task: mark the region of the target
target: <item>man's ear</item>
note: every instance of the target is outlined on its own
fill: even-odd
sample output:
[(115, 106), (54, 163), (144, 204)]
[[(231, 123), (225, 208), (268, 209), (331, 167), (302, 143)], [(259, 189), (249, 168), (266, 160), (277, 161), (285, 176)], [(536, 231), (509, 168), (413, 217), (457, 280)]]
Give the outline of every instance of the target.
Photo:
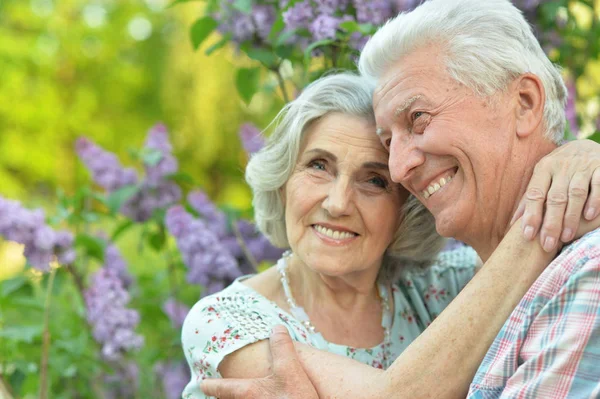
[(515, 95), (517, 96), (516, 121), (516, 133), (520, 138), (524, 138), (535, 132), (542, 123), (545, 103), (545, 90), (540, 78), (535, 74), (527, 73), (520, 76), (515, 83)]

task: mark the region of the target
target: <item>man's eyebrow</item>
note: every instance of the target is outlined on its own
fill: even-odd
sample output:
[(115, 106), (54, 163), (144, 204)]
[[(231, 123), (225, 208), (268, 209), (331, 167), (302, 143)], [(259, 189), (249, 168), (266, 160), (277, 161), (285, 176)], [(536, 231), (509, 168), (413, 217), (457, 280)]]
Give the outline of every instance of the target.
[[(411, 97), (403, 102), (400, 106), (395, 109), (394, 114), (394, 118), (398, 117), (400, 114), (404, 112), (410, 108), (412, 104), (423, 97), (421, 94), (419, 94)], [(376, 134), (380, 137), (385, 133), (385, 129), (381, 127), (377, 127), (376, 130)]]
[(410, 108), (411, 105), (418, 100), (422, 98), (422, 95), (416, 95), (404, 101), (399, 107), (398, 106), (394, 112), (394, 116), (396, 117)]

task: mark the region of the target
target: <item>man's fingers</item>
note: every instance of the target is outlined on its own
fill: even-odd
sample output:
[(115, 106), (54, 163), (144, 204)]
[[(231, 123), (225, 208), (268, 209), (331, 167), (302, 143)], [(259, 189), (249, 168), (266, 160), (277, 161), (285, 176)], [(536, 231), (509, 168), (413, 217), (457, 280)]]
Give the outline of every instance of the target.
[(257, 384), (259, 380), (233, 379), (227, 378), (229, 379), (207, 379), (203, 380), (200, 386), (205, 395), (222, 399), (246, 399), (259, 398), (255, 395), (252, 392), (257, 390), (253, 388), (253, 384)]
[(573, 239), (578, 228), (586, 201), (588, 196), (589, 186), (589, 175), (582, 173), (576, 173), (572, 178), (569, 184), (568, 193), (568, 202), (564, 216), (562, 231), (560, 238), (562, 242), (567, 243)]
[(297, 372), (297, 368), (301, 367), (299, 363), (293, 342), (286, 328), (282, 324), (274, 326), (269, 340), (271, 352), (274, 374), (285, 379), (285, 375), (293, 375)]
[(585, 219), (589, 221), (595, 219), (599, 215), (600, 211), (600, 168), (597, 168), (593, 173), (592, 178), (590, 184), (590, 190), (589, 197), (585, 206), (584, 215)]
[(568, 201), (569, 179), (564, 175), (554, 177), (546, 201), (546, 210), (540, 234), (541, 244), (545, 251), (550, 252), (557, 246), (559, 238), (561, 234), (564, 216)]
[(540, 162), (535, 168), (531, 179), (528, 185), (525, 195), (525, 211), (522, 218), (522, 227), (525, 238), (529, 240), (533, 239), (536, 235), (542, 223), (544, 211), (544, 204), (546, 200), (546, 196), (552, 180), (551, 171), (546, 163)]

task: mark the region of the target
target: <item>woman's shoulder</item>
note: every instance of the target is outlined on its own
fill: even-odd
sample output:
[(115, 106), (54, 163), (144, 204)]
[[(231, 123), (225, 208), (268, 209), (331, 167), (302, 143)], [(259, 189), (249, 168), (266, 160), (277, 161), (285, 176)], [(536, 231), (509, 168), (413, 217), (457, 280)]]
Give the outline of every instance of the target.
[(401, 277), (403, 279), (409, 278), (443, 274), (446, 272), (461, 272), (474, 273), (475, 269), (481, 265), (481, 261), (474, 249), (466, 245), (457, 245), (443, 250), (437, 255), (432, 264), (426, 267), (408, 267), (402, 270)]

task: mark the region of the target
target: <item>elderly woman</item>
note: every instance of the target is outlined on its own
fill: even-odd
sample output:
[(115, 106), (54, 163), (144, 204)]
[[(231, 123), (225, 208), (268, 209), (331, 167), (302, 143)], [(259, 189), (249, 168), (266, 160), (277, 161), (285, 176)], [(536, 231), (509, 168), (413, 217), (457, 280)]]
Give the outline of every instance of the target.
[[(474, 275), (479, 259), (471, 248), (463, 247), (438, 254), (445, 242), (436, 234), (432, 216), (399, 185), (391, 181), (388, 169), (388, 155), (376, 135), (371, 101), (372, 87), (362, 78), (349, 74), (339, 74), (324, 78), (312, 84), (282, 112), (281, 120), (265, 148), (251, 158), (245, 175), (254, 192), (254, 203), (258, 227), (275, 245), (291, 249), (273, 267), (257, 275), (241, 277), (223, 291), (200, 300), (189, 313), (183, 326), (183, 346), (193, 377), (183, 393), (183, 398), (204, 398), (199, 382), (210, 377), (261, 377), (269, 374), (269, 354), (267, 340), (274, 325), (283, 324), (300, 347), (300, 353), (319, 392), (326, 396), (328, 387), (334, 385), (322, 371), (325, 364), (337, 364), (317, 349), (342, 356), (375, 368), (386, 369), (451, 301)], [(521, 239), (520, 231), (514, 227), (485, 266), (506, 282), (497, 286), (493, 298), (487, 298), (489, 281), (484, 280), (479, 288), (481, 301), (461, 305), (484, 311), (497, 305), (498, 314), (484, 316), (496, 320), (490, 324), (489, 335), (494, 336), (516, 303), (553, 256), (543, 251), (537, 242)], [(464, 311), (462, 318), (442, 321), (460, 326), (474, 312)], [(406, 368), (423, 360), (407, 357)], [(532, 267), (522, 268), (513, 266), (520, 261)], [(433, 374), (428, 382), (437, 383)], [(463, 372), (457, 364), (456, 373)]]

